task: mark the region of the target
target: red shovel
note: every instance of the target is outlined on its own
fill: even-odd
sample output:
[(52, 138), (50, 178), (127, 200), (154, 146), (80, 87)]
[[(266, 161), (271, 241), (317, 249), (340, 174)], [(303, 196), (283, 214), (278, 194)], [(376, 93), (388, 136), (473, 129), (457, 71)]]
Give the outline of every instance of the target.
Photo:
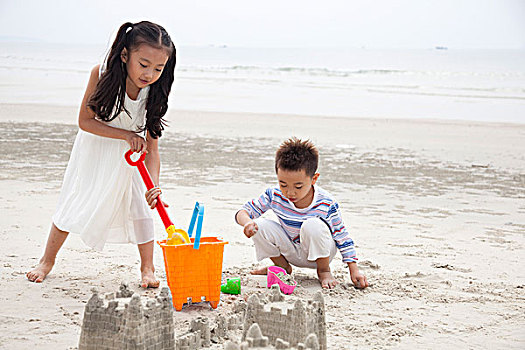
[[(189, 236), (187, 232), (181, 229), (176, 229), (169, 217), (164, 205), (160, 199), (160, 197), (157, 197), (157, 201), (156, 208), (161, 218), (166, 230), (168, 237), (166, 244), (171, 245), (190, 243)], [(146, 154), (142, 153), (137, 161), (132, 161), (131, 156), (134, 152), (132, 150), (128, 150), (125, 155), (126, 160), (129, 165), (137, 167), (142, 178), (148, 190), (154, 187), (153, 182), (149, 173), (145, 166), (144, 162)]]

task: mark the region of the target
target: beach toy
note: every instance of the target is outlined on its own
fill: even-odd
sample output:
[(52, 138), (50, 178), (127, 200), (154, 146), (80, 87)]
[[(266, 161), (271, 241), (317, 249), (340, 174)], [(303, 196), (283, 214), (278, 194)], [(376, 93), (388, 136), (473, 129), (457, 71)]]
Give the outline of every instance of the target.
[(277, 266), (269, 266), (267, 273), (267, 287), (270, 288), (273, 284), (278, 284), (280, 289), (282, 293), (287, 294), (291, 294), (295, 288), (298, 283), (293, 279), (291, 275), (287, 274), (286, 270), (284, 268)]
[(240, 294), (241, 292), (241, 279), (237, 277), (238, 278), (227, 279), (227, 283), (222, 285), (221, 286), (221, 292), (227, 294)]
[[(172, 294), (172, 301), (175, 309), (180, 312), (185, 304), (204, 302), (209, 302), (212, 308), (217, 308), (220, 300), (223, 255), (224, 245), (228, 243), (217, 237), (201, 237), (204, 207), (197, 202), (195, 206), (188, 231), (190, 244), (168, 245), (165, 240), (157, 242), (163, 251), (168, 286)], [(195, 227), (195, 237), (191, 237)]]
[[(168, 215), (164, 205), (160, 199), (160, 195), (157, 200), (156, 208), (160, 216), (165, 227), (166, 231), (168, 235), (167, 241), (169, 245), (179, 244), (190, 243), (189, 234), (185, 231), (180, 229), (176, 229), (174, 225), (170, 219)], [(145, 153), (142, 153), (137, 161), (133, 161), (130, 156), (134, 153), (132, 150), (128, 150), (125, 155), (125, 159), (129, 165), (137, 167), (142, 178), (148, 190), (154, 187), (154, 185), (150, 175), (144, 164), (145, 157)]]
[(191, 236), (196, 222), (197, 224), (196, 233), (194, 241), (194, 246), (193, 244), (194, 249), (199, 249), (202, 226), (203, 217), (204, 213), (204, 206), (200, 205), (199, 202), (196, 202), (188, 230), (188, 234), (191, 239)]

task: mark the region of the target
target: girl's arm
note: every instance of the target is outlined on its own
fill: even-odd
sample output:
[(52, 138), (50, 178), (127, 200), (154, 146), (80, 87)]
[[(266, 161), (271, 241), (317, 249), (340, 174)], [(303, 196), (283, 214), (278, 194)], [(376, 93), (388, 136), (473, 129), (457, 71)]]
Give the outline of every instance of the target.
[[(152, 138), (148, 130), (146, 138), (148, 152), (145, 159), (145, 164), (151, 177), (155, 187), (149, 190), (145, 193), (146, 200), (151, 209), (154, 209), (157, 203), (157, 197), (162, 193), (159, 187), (160, 161), (160, 156), (158, 148), (158, 139)], [(164, 205), (167, 207), (169, 206), (163, 201)]]
[(148, 131), (146, 137), (147, 149), (148, 151), (145, 159), (145, 163), (146, 167), (152, 178), (153, 182), (155, 186), (159, 186), (160, 162), (160, 156), (158, 146), (158, 138), (153, 138)]
[(80, 129), (99, 136), (124, 140), (129, 144), (131, 149), (136, 152), (144, 152), (147, 148), (146, 141), (134, 132), (109, 126), (102, 122), (96, 119), (96, 114), (91, 109), (87, 107), (87, 103), (92, 94), (95, 92), (96, 86), (99, 80), (99, 64), (92, 69), (87, 87), (84, 95), (79, 113), (79, 117), (78, 121)]

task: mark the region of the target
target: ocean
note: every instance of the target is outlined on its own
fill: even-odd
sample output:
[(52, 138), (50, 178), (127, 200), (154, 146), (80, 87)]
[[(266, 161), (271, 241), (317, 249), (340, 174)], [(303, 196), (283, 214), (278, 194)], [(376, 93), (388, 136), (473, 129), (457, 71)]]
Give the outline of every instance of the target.
[[(170, 109), (183, 110), (311, 115), (357, 118), (403, 118), (525, 123), (525, 50), (459, 50), (451, 49), (385, 50), (361, 48), (307, 48), (242, 48), (218, 46), (203, 47), (179, 47), (175, 82), (170, 99)], [(80, 104), (91, 68), (102, 61), (106, 50), (105, 46), (0, 42), (0, 103), (27, 103), (75, 106)]]

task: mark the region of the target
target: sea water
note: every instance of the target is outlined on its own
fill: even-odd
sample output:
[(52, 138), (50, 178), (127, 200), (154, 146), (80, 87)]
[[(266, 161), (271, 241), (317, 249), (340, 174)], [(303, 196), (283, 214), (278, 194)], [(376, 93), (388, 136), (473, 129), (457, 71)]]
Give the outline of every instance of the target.
[[(170, 98), (170, 109), (209, 111), (271, 113), (366, 118), (419, 118), (525, 123), (525, 50), (456, 50), (452, 49), (386, 50), (359, 48), (242, 48), (218, 46), (202, 47), (178, 47), (176, 77)], [(28, 103), (78, 106), (82, 100), (90, 69), (104, 59), (106, 48), (102, 46), (86, 46), (62, 44), (28, 43), (0, 43), (0, 103)]]

